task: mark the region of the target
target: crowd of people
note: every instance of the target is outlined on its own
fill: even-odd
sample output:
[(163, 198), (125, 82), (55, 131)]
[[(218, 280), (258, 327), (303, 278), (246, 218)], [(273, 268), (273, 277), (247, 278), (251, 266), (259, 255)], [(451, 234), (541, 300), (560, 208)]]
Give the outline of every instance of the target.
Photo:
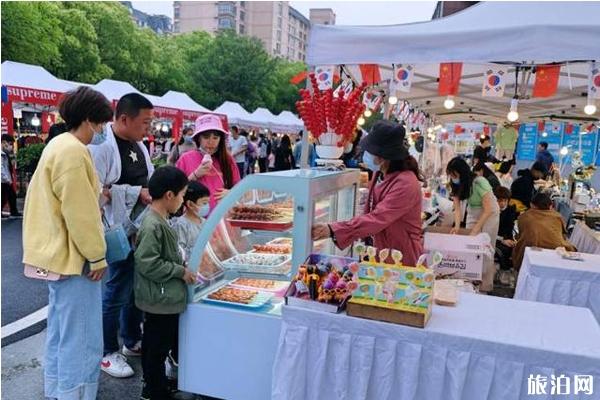
[[(81, 87), (64, 95), (59, 108), (65, 131), (49, 140), (29, 185), (25, 203), (23, 229), (24, 265), (48, 270), (49, 301), (48, 324), (44, 369), (45, 396), (56, 399), (95, 399), (100, 371), (121, 379), (135, 374), (127, 358), (141, 356), (144, 384), (141, 399), (168, 399), (177, 387), (178, 347), (178, 317), (187, 305), (187, 285), (197, 282), (195, 275), (186, 265), (208, 214), (246, 174), (260, 172), (298, 168), (302, 152), (301, 133), (294, 148), (288, 135), (250, 135), (234, 126), (229, 131), (219, 117), (210, 114), (199, 117), (192, 128), (185, 128), (178, 143), (169, 150), (168, 165), (155, 169), (149, 150), (142, 140), (152, 130), (153, 104), (139, 93), (126, 94), (118, 101), (114, 114), (109, 101), (102, 94), (88, 87)], [(552, 201), (539, 184), (547, 178), (549, 159), (542, 145), (539, 160), (512, 180), (513, 160), (502, 160), (497, 169), (490, 163), (488, 142), (483, 139), (471, 163), (463, 157), (454, 157), (446, 166), (450, 196), (454, 203), (453, 234), (465, 227), (472, 236), (484, 232), (496, 243), (500, 272), (519, 269), (525, 246), (574, 248), (565, 239), (565, 227), (559, 214), (552, 210)], [(393, 248), (402, 251), (406, 265), (414, 265), (423, 251), (421, 209), (424, 179), (416, 159), (409, 154), (404, 126), (388, 121), (377, 121), (365, 138), (359, 134), (343, 161), (350, 167), (361, 167), (373, 173), (364, 213), (350, 220), (312, 226), (312, 239), (330, 238), (341, 249), (358, 239), (365, 238), (378, 248)], [(2, 137), (3, 200), (11, 184), (10, 164), (11, 138)], [(129, 250), (108, 262), (116, 244), (105, 235), (116, 227), (121, 229)], [(481, 292), (492, 291), (496, 269), (492, 259), (484, 264)], [(314, 166), (316, 156), (313, 139), (309, 138), (308, 164)]]

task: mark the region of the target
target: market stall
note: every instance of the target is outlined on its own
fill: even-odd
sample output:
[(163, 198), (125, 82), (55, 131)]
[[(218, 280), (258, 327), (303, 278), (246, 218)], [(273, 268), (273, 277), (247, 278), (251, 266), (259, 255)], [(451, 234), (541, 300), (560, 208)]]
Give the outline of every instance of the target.
[(246, 126), (250, 124), (250, 114), (239, 104), (234, 102), (226, 101), (213, 111), (213, 112), (226, 115), (230, 123), (236, 125)]
[(276, 124), (276, 117), (267, 109), (262, 107), (258, 107), (254, 112), (250, 114), (246, 122), (249, 126), (257, 128), (270, 129)]
[(58, 79), (42, 67), (9, 61), (3, 61), (2, 66), (2, 84), (6, 91), (6, 96), (2, 102), (2, 132), (18, 136), (31, 136), (36, 137), (42, 133), (47, 133), (51, 125), (55, 122), (57, 115), (57, 108), (61, 94), (77, 86), (71, 82)]
[(600, 255), (600, 231), (595, 230), (586, 225), (584, 221), (577, 221), (574, 227), (569, 240), (580, 252), (592, 254)]
[(519, 275), (515, 295), (515, 299), (535, 301), (589, 308), (600, 324), (600, 255), (578, 253), (576, 259), (569, 259), (562, 256), (553, 250), (539, 250), (527, 248)]
[(279, 115), (275, 116), (275, 122), (271, 125), (271, 129), (276, 132), (281, 133), (292, 133), (296, 134), (300, 131), (304, 129), (304, 124), (299, 118), (289, 111), (282, 111)]
[(230, 400), (262, 400), (270, 398), (272, 369), (281, 325), (281, 308), (285, 291), (300, 265), (311, 252), (346, 255), (337, 249), (330, 240), (314, 243), (311, 239), (311, 227), (314, 223), (350, 219), (355, 213), (359, 173), (353, 170), (341, 171), (292, 170), (272, 173), (249, 175), (236, 185), (210, 214), (188, 259), (190, 269), (199, 273), (199, 283), (190, 289), (187, 308), (180, 318), (179, 388), (183, 390)]

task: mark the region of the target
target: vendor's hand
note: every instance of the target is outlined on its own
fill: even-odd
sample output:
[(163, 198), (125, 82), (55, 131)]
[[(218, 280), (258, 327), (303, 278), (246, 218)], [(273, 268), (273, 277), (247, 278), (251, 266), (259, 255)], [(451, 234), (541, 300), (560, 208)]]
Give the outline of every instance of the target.
[(212, 163), (208, 162), (204, 163), (203, 163), (194, 171), (193, 175), (197, 178), (200, 178), (208, 174), (210, 171), (212, 167)]
[(149, 190), (146, 188), (142, 188), (140, 192), (139, 199), (142, 204), (147, 205), (151, 204), (152, 200), (152, 198), (149, 193)]
[(330, 237), (330, 230), (328, 225), (326, 224), (317, 224), (312, 227), (311, 233), (312, 239), (316, 241), (317, 240), (325, 239)]
[(458, 234), (459, 229), (458, 227), (454, 227), (450, 230), (450, 234)]
[(90, 271), (87, 276), (90, 280), (95, 281), (100, 281), (102, 278), (106, 270), (106, 267), (98, 270)]
[(196, 274), (188, 269), (186, 267), (184, 270), (184, 275), (182, 278), (186, 284), (191, 285), (189, 284), (194, 284), (196, 281)]
[(110, 202), (111, 199), (111, 192), (109, 188), (103, 188), (102, 191), (102, 195), (106, 197)]
[(511, 239), (505, 239), (501, 241), (505, 246), (510, 247), (515, 247), (516, 243), (517, 242)]
[(218, 201), (224, 198), (229, 192), (229, 190), (227, 189), (221, 189), (216, 191), (214, 198)]

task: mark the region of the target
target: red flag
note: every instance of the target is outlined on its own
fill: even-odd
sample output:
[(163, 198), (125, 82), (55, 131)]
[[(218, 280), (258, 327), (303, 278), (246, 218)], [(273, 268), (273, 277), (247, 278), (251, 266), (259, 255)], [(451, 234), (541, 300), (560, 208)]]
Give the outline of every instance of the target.
[(536, 77), (532, 93), (532, 97), (550, 97), (556, 94), (560, 72), (560, 65), (545, 65), (545, 66), (536, 66)]
[(565, 130), (566, 134), (571, 135), (573, 132), (574, 126), (572, 124), (568, 123), (567, 124)]
[(539, 121), (538, 124), (538, 128), (537, 126), (538, 132), (538, 133), (543, 132), (545, 129), (545, 122), (543, 121)]
[(462, 63), (440, 63), (440, 69), (439, 82), (438, 93), (440, 96), (453, 95), (457, 95), (459, 91), (459, 88), (462, 71)]
[(306, 79), (308, 75), (307, 71), (303, 71), (294, 76), (290, 79), (290, 83), (295, 85), (300, 83)]
[(368, 85), (372, 85), (377, 83), (381, 81), (381, 77), (379, 67), (377, 64), (360, 64), (359, 66), (361, 73), (362, 81), (367, 83)]

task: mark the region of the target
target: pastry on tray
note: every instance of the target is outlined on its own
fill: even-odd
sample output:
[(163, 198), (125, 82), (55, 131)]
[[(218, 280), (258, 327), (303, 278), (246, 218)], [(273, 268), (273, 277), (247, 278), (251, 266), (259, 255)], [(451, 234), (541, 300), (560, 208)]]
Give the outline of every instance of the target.
[(266, 221), (271, 221), (283, 218), (283, 216), (280, 211), (275, 208), (268, 206), (259, 206), (261, 205), (247, 206), (237, 205), (232, 208), (230, 212), (230, 218), (234, 220)]
[(247, 278), (241, 277), (232, 282), (232, 284), (241, 286), (258, 288), (259, 289), (271, 289), (275, 286), (276, 282), (272, 280), (261, 279)]
[(257, 291), (248, 290), (235, 288), (229, 286), (225, 286), (214, 292), (208, 295), (208, 299), (230, 302), (244, 304), (248, 304), (252, 302), (255, 297), (258, 293)]
[(279, 265), (285, 262), (289, 259), (289, 256), (283, 255), (268, 254), (250, 253), (240, 254), (229, 259), (225, 263), (232, 264), (245, 265), (268, 266), (274, 266)]
[(270, 245), (267, 244), (263, 245), (254, 245), (253, 247), (254, 251), (258, 253), (279, 254), (290, 254), (292, 249), (290, 245)]

